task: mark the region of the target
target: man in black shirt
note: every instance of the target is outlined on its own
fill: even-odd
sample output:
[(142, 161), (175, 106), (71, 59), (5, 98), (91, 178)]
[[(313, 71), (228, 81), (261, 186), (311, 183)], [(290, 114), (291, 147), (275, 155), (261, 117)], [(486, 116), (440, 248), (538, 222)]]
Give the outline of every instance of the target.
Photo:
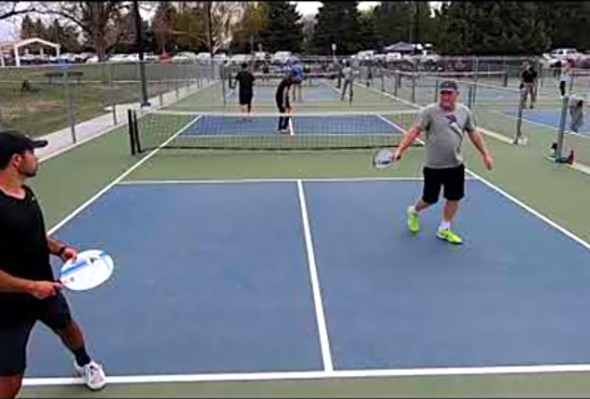
[(526, 107), (527, 96), (531, 95), (530, 96), (530, 108), (533, 109), (536, 98), (537, 86), (537, 73), (531, 63), (526, 63), (525, 68), (521, 74), (521, 83), (520, 87), (521, 93), (521, 100), (523, 104), (523, 107), (527, 108)]
[(72, 317), (65, 297), (61, 293), (61, 284), (55, 281), (50, 263), (50, 254), (58, 256), (64, 261), (78, 256), (76, 250), (46, 235), (42, 212), (33, 191), (25, 184), (25, 180), (36, 175), (38, 163), (33, 150), (47, 145), (47, 141), (33, 140), (17, 132), (0, 132), (0, 364), (0, 398), (17, 396), (26, 366), (26, 347), (32, 329), (37, 321), (41, 321), (59, 335), (65, 346), (71, 350), (75, 358), (75, 370), (83, 377), (88, 388), (95, 390), (103, 388), (106, 381), (102, 366), (91, 360), (86, 351), (82, 332)]
[(251, 114), (251, 106), (253, 95), (253, 87), (255, 79), (252, 73), (248, 69), (248, 64), (244, 62), (241, 66), (242, 70), (236, 75), (236, 80), (239, 84), (239, 102), (241, 106), (243, 113)]
[(275, 97), (277, 107), (281, 115), (279, 118), (278, 131), (280, 133), (288, 133), (289, 115), (293, 112), (290, 103), (290, 90), (291, 86), (295, 83), (296, 79), (294, 74), (291, 70), (288, 75), (281, 80), (277, 89)]

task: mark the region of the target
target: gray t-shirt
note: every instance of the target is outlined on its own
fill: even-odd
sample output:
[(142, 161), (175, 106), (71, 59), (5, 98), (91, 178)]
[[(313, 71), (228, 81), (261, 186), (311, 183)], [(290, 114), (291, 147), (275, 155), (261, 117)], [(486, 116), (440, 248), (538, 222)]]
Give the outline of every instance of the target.
[(417, 118), (416, 124), (425, 132), (426, 156), (426, 166), (430, 168), (440, 169), (460, 166), (463, 162), (461, 154), (461, 148), (464, 136), (464, 132), (472, 133), (476, 130), (476, 125), (473, 114), (469, 108), (462, 104), (457, 104), (454, 111), (444, 111), (437, 102), (425, 107), (420, 112)]

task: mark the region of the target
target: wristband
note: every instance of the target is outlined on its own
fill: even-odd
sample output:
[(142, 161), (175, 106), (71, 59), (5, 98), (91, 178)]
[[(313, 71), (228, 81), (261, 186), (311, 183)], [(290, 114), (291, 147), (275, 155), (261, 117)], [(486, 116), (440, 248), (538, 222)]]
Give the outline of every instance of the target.
[(64, 253), (67, 248), (67, 246), (65, 245), (61, 247), (57, 253), (57, 256), (62, 257)]

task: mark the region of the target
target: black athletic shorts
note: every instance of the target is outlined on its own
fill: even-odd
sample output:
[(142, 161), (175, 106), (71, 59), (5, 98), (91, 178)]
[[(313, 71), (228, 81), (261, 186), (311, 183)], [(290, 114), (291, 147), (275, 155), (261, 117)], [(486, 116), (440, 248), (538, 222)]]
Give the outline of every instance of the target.
[(253, 93), (251, 92), (240, 92), (239, 95), (239, 101), (240, 105), (251, 105), (251, 104), (253, 97)]
[(27, 317), (18, 322), (13, 322), (0, 324), (0, 376), (11, 376), (23, 374), (26, 368), (26, 357), (27, 345), (31, 331), (37, 321), (40, 321), (56, 332), (65, 329), (70, 323), (72, 319), (70, 310), (67, 302), (63, 295), (59, 294), (43, 301), (39, 301), (38, 305), (31, 309), (31, 314)]
[(441, 187), (444, 187), (444, 198), (451, 201), (459, 201), (464, 197), (465, 175), (465, 171), (464, 164), (456, 167), (440, 169), (435, 169), (427, 167), (423, 168), (424, 182), (423, 194), (422, 198), (424, 202), (432, 204), (437, 202), (440, 194)]

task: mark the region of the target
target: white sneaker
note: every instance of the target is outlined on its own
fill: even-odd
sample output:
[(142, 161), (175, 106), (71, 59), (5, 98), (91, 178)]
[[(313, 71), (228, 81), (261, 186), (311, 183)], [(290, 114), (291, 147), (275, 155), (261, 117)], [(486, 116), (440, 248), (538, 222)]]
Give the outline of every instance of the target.
[(78, 366), (74, 361), (74, 366), (79, 376), (81, 376), (84, 382), (89, 389), (95, 391), (102, 389), (106, 384), (106, 376), (101, 365), (93, 361), (92, 361), (83, 367)]

